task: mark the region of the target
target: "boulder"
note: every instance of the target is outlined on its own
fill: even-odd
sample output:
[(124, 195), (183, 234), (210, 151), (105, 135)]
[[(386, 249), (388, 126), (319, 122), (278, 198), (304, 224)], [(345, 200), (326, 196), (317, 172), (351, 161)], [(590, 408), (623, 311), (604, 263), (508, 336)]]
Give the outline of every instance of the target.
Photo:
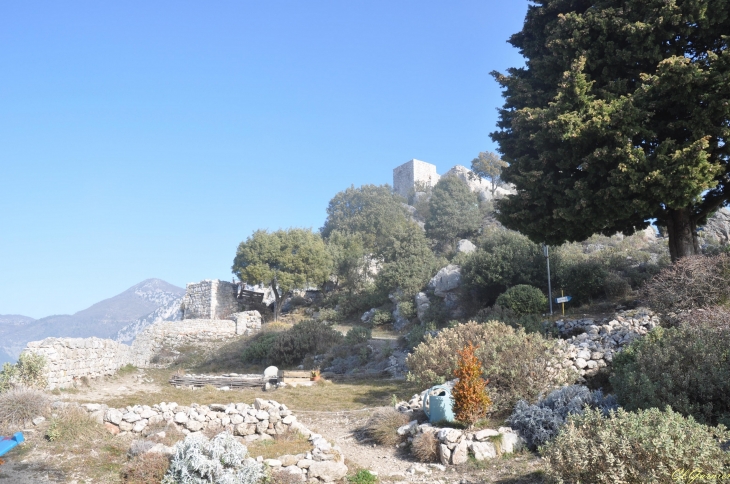
[(434, 288), (434, 294), (440, 297), (445, 297), (448, 292), (457, 289), (461, 284), (461, 270), (460, 266), (454, 264), (450, 264), (438, 271), (438, 273), (429, 281), (429, 287)]
[(467, 462), (468, 458), (468, 441), (463, 441), (457, 445), (452, 452), (451, 461), (452, 464), (457, 465), (462, 464)]
[(473, 442), (471, 445), (471, 449), (474, 455), (474, 458), (479, 461), (487, 459), (495, 458), (497, 454), (495, 446), (490, 442)]
[(461, 239), (457, 244), (457, 249), (456, 249), (458, 253), (470, 253), (475, 251), (476, 247), (472, 242), (467, 239)]
[(424, 319), (426, 314), (430, 307), (430, 302), (426, 294), (420, 291), (415, 297), (415, 302), (417, 313), (418, 318), (422, 325), (425, 323)]
[(348, 470), (347, 466), (340, 462), (328, 461), (321, 461), (319, 462), (313, 462), (308, 469), (308, 475), (310, 478), (314, 477), (326, 482), (335, 482), (345, 477)]

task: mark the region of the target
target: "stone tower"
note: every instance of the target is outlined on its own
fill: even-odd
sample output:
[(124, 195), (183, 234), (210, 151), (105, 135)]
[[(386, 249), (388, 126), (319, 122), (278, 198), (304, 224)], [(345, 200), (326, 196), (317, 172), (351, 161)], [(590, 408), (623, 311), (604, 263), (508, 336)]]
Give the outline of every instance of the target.
[(413, 159), (397, 167), (393, 171), (393, 187), (395, 192), (405, 198), (407, 198), (411, 189), (413, 189), (417, 183), (433, 187), (439, 180), (441, 176), (437, 174), (435, 165), (415, 159)]

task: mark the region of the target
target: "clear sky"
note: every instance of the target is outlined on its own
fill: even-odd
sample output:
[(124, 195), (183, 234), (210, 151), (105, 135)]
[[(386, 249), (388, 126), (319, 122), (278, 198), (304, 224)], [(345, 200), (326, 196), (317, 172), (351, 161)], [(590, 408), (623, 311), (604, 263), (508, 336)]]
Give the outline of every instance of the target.
[(194, 2), (178, 1), (0, 2), (0, 314), (20, 314), (35, 317), (75, 312), (153, 276), (180, 286), (206, 278), (231, 279), (230, 269), (237, 245), (257, 228), (322, 227), (328, 200), (350, 185), (392, 183), (392, 168), (414, 158), (435, 163), (440, 174), (457, 164), (467, 165), (480, 151), (496, 149), (487, 134), (494, 130), (502, 94), (489, 72), (523, 64), (520, 54), (505, 41), (522, 28), (527, 1), (238, 1)]

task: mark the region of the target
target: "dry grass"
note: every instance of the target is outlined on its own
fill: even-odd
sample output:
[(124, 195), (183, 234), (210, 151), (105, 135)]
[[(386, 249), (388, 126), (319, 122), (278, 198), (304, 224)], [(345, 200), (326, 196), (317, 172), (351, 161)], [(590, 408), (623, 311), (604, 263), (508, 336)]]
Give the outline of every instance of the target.
[[(102, 402), (96, 401), (89, 403), (105, 403), (111, 407), (119, 408), (129, 405), (150, 405), (161, 402), (175, 402), (181, 405), (239, 402), (252, 403), (255, 398), (271, 399), (287, 405), (292, 410), (318, 411), (323, 409), (322, 402), (327, 402), (326, 409), (330, 411), (350, 410), (391, 405), (393, 394), (399, 400), (408, 400), (413, 394), (422, 391), (421, 387), (410, 382), (391, 380), (358, 380), (342, 382), (322, 381), (315, 385), (309, 386), (288, 387), (266, 392), (260, 389), (248, 389), (223, 392), (209, 386), (194, 390), (173, 387), (167, 383), (173, 370), (148, 370), (147, 376), (154, 379), (161, 387), (158, 393), (142, 392), (111, 398)], [(245, 369), (238, 368), (240, 373), (247, 373)]]
[(415, 458), (421, 462), (438, 462), (438, 450), (439, 442), (434, 432), (424, 432), (415, 436), (412, 443), (411, 451)]
[(85, 409), (72, 405), (66, 407), (56, 411), (50, 420), (46, 436), (50, 442), (87, 442), (95, 440), (108, 434), (103, 425), (91, 418)]
[(255, 457), (261, 456), (265, 459), (274, 458), (286, 455), (292, 455), (303, 454), (312, 450), (312, 444), (301, 434), (297, 432), (291, 432), (284, 434), (274, 436), (274, 440), (258, 440), (246, 445), (250, 456)]
[(385, 445), (392, 446), (401, 442), (405, 438), (397, 434), (397, 429), (409, 422), (408, 416), (392, 408), (376, 411), (366, 423), (363, 429), (368, 436), (381, 445)]
[(47, 416), (50, 402), (47, 394), (40, 390), (27, 387), (16, 387), (0, 394), (0, 428), (4, 431), (13, 431), (18, 430), (26, 425), (29, 421), (38, 416)]
[(158, 453), (148, 453), (134, 457), (126, 464), (121, 472), (123, 482), (129, 484), (159, 484), (167, 471), (169, 464), (168, 458)]

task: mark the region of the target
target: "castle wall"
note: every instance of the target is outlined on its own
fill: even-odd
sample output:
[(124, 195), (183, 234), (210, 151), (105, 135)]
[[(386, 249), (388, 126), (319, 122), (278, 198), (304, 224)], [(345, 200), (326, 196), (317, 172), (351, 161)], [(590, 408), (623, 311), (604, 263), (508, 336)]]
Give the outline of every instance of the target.
[(150, 325), (139, 334), (131, 346), (107, 339), (93, 338), (47, 338), (41, 341), (29, 342), (24, 351), (45, 356), (46, 360), (45, 376), (48, 382), (48, 389), (72, 386), (83, 377), (93, 378), (115, 374), (118, 369), (128, 364), (143, 368), (153, 366), (153, 359), (164, 349), (174, 349), (182, 346), (191, 345), (214, 348), (232, 338), (246, 334), (253, 334), (261, 330), (261, 317), (257, 310), (232, 314), (233, 319), (187, 319), (179, 321), (163, 321)]
[(440, 178), (436, 170), (436, 165), (413, 159), (397, 167), (393, 171), (393, 185), (394, 191), (405, 198), (407, 198), (411, 190), (419, 183), (432, 187), (437, 183)]
[(237, 285), (226, 281), (214, 280), (204, 280), (197, 283), (188, 283), (186, 286), (186, 293), (183, 299), (182, 305), (183, 309), (183, 319), (224, 319), (240, 310), (240, 306), (236, 297), (237, 293)]

